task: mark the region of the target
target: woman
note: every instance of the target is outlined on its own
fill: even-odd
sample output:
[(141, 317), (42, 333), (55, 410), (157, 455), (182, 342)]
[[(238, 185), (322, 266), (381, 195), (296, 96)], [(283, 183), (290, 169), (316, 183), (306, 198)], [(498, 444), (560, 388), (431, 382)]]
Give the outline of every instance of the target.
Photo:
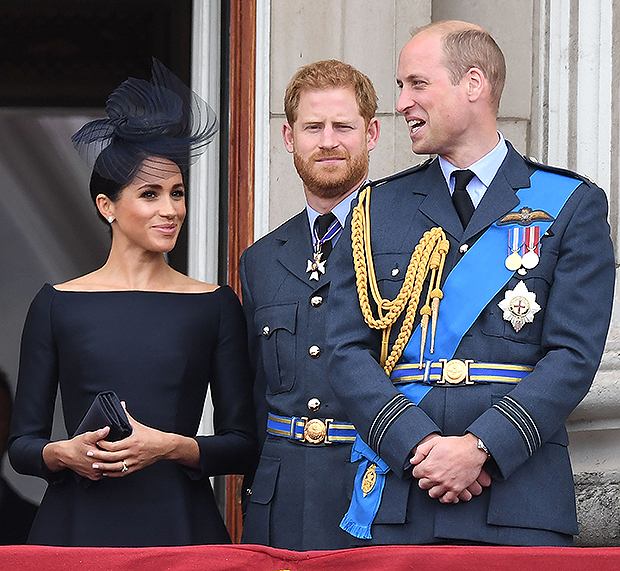
[[(245, 471), (254, 461), (255, 447), (251, 384), (242, 311), (233, 290), (196, 281), (170, 268), (164, 256), (175, 244), (186, 213), (183, 172), (216, 133), (216, 115), (158, 61), (154, 61), (152, 82), (129, 79), (113, 92), (106, 107), (110, 119), (91, 122), (73, 136), (75, 145), (84, 156), (96, 159), (91, 180), (91, 194), (101, 217), (111, 226), (112, 244), (106, 264), (92, 273), (56, 286), (45, 284), (32, 303), (23, 332), (20, 367), (10, 447), (10, 460), (17, 471), (42, 477), (50, 482), (30, 534), (29, 543), (74, 546), (144, 546), (230, 542), (216, 505), (208, 477)], [(57, 441), (50, 441), (55, 395), (60, 385), (67, 434), (72, 435), (98, 392), (114, 390), (124, 403), (133, 434), (116, 442), (107, 441), (109, 426)], [(215, 436), (195, 436), (209, 384), (215, 411)]]

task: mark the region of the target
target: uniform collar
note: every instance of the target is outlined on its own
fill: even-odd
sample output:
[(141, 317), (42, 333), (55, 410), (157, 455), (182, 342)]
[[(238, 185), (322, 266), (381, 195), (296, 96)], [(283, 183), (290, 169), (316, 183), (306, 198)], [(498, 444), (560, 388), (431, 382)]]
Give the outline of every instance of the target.
[[(369, 181), (367, 181), (348, 195), (334, 207), (331, 211), (337, 218), (343, 228), (344, 228), (346, 219), (349, 213), (353, 201), (357, 196), (360, 188), (361, 188)], [(306, 210), (311, 232), (314, 227), (315, 220), (321, 214), (315, 210), (306, 202)]]
[[(467, 168), (475, 174), (474, 178), (467, 188), (472, 198), (475, 207), (478, 205), (490, 184), (497, 173), (508, 152), (508, 148), (502, 133), (498, 131), (499, 138), (499, 142), (491, 151)], [(454, 182), (451, 178), (452, 172), (460, 169), (443, 158), (439, 156), (439, 164), (451, 194), (454, 188)]]

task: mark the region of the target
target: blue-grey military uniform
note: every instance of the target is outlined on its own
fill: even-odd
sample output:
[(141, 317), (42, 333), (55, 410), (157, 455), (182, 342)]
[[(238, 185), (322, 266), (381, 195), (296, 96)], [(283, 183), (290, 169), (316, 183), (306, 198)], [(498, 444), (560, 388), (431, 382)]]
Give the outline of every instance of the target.
[[(506, 384), (491, 382), (465, 386), (433, 387), (416, 407), (395, 387), (379, 365), (380, 335), (364, 323), (358, 300), (350, 248), (346, 266), (332, 279), (330, 304), (337, 309), (327, 323), (327, 336), (333, 346), (329, 365), (331, 386), (360, 435), (389, 466), (383, 497), (374, 522), (371, 540), (356, 540), (358, 544), (416, 544), (472, 542), (513, 545), (572, 545), (572, 535), (578, 533), (573, 482), (565, 420), (587, 393), (602, 356), (611, 313), (615, 268), (607, 218), (607, 201), (602, 189), (570, 172), (547, 168), (522, 157), (508, 144), (508, 153), (464, 231), (459, 221), (437, 158), (376, 185), (371, 193), (370, 216), (374, 265), (382, 297), (393, 300), (401, 286), (411, 254), (424, 232), (437, 225), (443, 228), (450, 243), (443, 278), (490, 225), (518, 209), (517, 189), (529, 187), (531, 174), (540, 169), (577, 180), (576, 187), (540, 242), (540, 263), (521, 276), (517, 272), (485, 307), (461, 340), (453, 358), (491, 363), (512, 363), (535, 367), (520, 383)], [(492, 453), (484, 468), (493, 476), (491, 486), (468, 502), (444, 505), (419, 488), (406, 466), (413, 447), (432, 432), (460, 436), (469, 431), (481, 439)], [(534, 295), (541, 309), (519, 332), (505, 319), (498, 305), (521, 280)], [(485, 272), (470, 276), (472, 293), (485, 277)], [(451, 319), (439, 306), (440, 320)], [(504, 264), (503, 257), (491, 263)]]
[[(337, 526), (347, 508), (356, 467), (350, 462), (351, 443), (317, 443), (265, 433), (268, 413), (280, 417), (349, 423), (329, 384), (327, 370), (328, 358), (325, 335), (325, 323), (328, 312), (335, 310), (329, 301), (330, 281), (340, 265), (339, 256), (346, 251), (346, 235), (336, 242), (327, 263), (326, 272), (318, 281), (310, 280), (306, 268), (313, 251), (307, 212), (303, 211), (245, 250), (241, 260), (241, 275), (244, 309), (248, 325), (250, 352), (255, 378), (254, 392), (257, 410), (258, 432), (262, 439), (262, 454), (251, 487), (244, 521), (243, 542), (296, 550), (335, 549), (350, 545), (350, 537)], [(298, 427), (306, 421), (298, 420)]]

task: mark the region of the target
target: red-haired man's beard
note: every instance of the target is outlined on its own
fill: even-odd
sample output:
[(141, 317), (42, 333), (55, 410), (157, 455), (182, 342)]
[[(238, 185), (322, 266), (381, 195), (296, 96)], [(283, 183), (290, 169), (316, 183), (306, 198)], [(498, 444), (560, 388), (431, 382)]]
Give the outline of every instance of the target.
[[(294, 164), (299, 175), (309, 192), (320, 198), (335, 198), (346, 195), (358, 185), (362, 183), (367, 176), (369, 163), (368, 151), (352, 156), (346, 149), (334, 151), (317, 151), (308, 159), (303, 158), (295, 150), (293, 154)], [(321, 163), (321, 159), (339, 158), (343, 159), (335, 163)]]

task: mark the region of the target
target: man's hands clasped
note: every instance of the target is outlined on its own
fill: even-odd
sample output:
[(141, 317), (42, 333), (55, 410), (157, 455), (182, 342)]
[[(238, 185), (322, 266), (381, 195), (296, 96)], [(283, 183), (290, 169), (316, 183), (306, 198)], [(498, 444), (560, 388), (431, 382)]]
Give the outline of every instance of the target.
[(414, 450), (414, 454), (410, 461), (413, 466), (412, 474), (417, 479), (420, 488), (426, 490), (431, 498), (436, 498), (443, 503), (457, 503), (461, 501), (468, 501), (482, 493), (484, 487), (490, 486), (491, 479), (488, 473), (482, 468), (487, 459), (487, 454), (477, 446), (478, 439), (473, 434), (469, 433), (459, 437), (453, 436), (444, 437), (437, 434), (432, 434), (423, 439)]

